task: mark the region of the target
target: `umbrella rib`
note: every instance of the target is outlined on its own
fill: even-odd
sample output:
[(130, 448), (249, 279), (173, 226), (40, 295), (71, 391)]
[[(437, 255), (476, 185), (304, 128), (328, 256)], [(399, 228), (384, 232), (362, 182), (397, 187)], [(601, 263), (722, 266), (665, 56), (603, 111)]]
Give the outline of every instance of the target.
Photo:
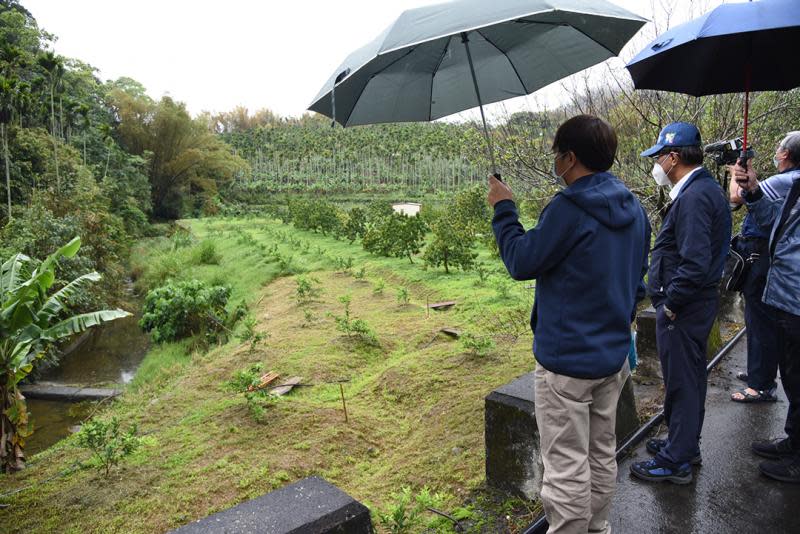
[(566, 25), (581, 33), (585, 37), (591, 41), (599, 45), (611, 54), (611, 58), (619, 55), (616, 53), (610, 49), (603, 43), (595, 39), (580, 29), (575, 26), (571, 25)]
[(384, 67), (377, 71), (371, 75), (369, 80), (365, 83), (354, 102), (353, 106), (350, 111), (346, 120), (342, 125), (346, 127), (350, 120), (355, 109), (358, 104), (358, 102), (365, 91), (371, 80), (395, 64), (409, 55), (416, 50), (416, 46)]
[(433, 70), (431, 77), (431, 85), (429, 103), (429, 110), (428, 121), (432, 120), (432, 113), (433, 97), (434, 83), (435, 77), (440, 67), (443, 62), (448, 49), (449, 49), (452, 38), (450, 35), (446, 41), (446, 42), (436, 66)]
[(492, 46), (502, 54), (507, 60), (521, 84), (526, 94), (530, 93), (518, 70), (506, 51), (503, 50), (484, 34), (479, 30), (477, 30), (477, 33)]

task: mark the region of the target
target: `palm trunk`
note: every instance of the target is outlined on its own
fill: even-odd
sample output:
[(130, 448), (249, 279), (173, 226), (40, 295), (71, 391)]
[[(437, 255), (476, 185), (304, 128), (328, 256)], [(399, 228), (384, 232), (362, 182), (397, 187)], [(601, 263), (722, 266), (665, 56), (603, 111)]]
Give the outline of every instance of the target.
[(105, 180), (106, 179), (109, 166), (111, 152), (111, 148), (109, 147), (107, 151), (107, 158), (104, 173), (103, 180)]
[[(58, 124), (59, 132), (59, 136), (61, 139), (65, 139), (64, 129), (63, 108), (63, 99), (60, 95), (59, 100), (59, 119)], [(68, 143), (68, 138), (66, 138), (66, 139)]]
[(56, 135), (56, 124), (54, 108), (54, 86), (55, 85), (51, 84), (51, 111), (52, 133), (52, 137), (54, 150), (54, 154), (55, 170), (57, 182), (57, 192), (61, 193), (60, 192), (60, 178), (58, 166), (57, 142)]
[(12, 218), (11, 193), (10, 184), (10, 172), (9, 153), (7, 135), (7, 124), (0, 124), (0, 133), (2, 133), (2, 137), (4, 154), (5, 172), (7, 196), (8, 216), (8, 222), (11, 222)]

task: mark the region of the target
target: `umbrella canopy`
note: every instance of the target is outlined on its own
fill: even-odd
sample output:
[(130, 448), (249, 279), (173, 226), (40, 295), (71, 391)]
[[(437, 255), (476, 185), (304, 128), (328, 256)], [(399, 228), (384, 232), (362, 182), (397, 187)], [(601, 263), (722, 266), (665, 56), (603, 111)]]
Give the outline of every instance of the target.
[(460, 0), (406, 11), (373, 41), (352, 53), (327, 81), (309, 108), (334, 119), (344, 126), (393, 122), (430, 121), (471, 108), (527, 94), (615, 55), (647, 20), (603, 0)]
[(800, 54), (796, 53), (800, 40), (800, 2), (796, 0), (761, 0), (752, 2), (724, 4), (696, 19), (675, 27), (661, 35), (639, 53), (627, 66), (637, 89), (663, 90), (698, 96), (736, 92), (771, 90), (786, 90), (800, 86)]
[(637, 55), (627, 66), (637, 89), (663, 90), (698, 96), (736, 92), (745, 92), (743, 149), (740, 160), (745, 167), (752, 154), (748, 149), (748, 136), (749, 91), (786, 90), (800, 86), (800, 55), (795, 52), (800, 41), (800, 2), (796, 0), (762, 0), (743, 3), (723, 4), (703, 16), (676, 27), (660, 36)]

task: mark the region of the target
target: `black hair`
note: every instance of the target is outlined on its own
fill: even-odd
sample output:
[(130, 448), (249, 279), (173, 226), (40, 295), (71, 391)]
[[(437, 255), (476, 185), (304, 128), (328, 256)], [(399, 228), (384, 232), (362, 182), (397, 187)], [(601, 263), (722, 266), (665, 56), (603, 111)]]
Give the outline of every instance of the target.
[(562, 154), (572, 151), (580, 162), (589, 169), (596, 172), (608, 171), (613, 164), (618, 144), (617, 136), (612, 126), (605, 121), (597, 117), (589, 115), (578, 115), (568, 120), (561, 125), (556, 132), (552, 148)]
[(704, 153), (702, 147), (698, 145), (698, 146), (671, 147), (667, 147), (660, 151), (658, 155), (659, 156), (675, 152), (684, 165), (699, 165), (703, 163), (704, 157)]

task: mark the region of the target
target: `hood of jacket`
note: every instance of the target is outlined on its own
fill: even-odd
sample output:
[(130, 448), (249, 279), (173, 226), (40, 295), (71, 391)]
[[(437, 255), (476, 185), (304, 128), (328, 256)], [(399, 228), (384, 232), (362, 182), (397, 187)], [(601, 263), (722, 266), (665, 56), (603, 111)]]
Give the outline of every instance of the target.
[(610, 229), (620, 229), (632, 224), (641, 211), (641, 209), (634, 196), (619, 179), (607, 172), (604, 172), (586, 176), (576, 181), (560, 193), (602, 224)]

